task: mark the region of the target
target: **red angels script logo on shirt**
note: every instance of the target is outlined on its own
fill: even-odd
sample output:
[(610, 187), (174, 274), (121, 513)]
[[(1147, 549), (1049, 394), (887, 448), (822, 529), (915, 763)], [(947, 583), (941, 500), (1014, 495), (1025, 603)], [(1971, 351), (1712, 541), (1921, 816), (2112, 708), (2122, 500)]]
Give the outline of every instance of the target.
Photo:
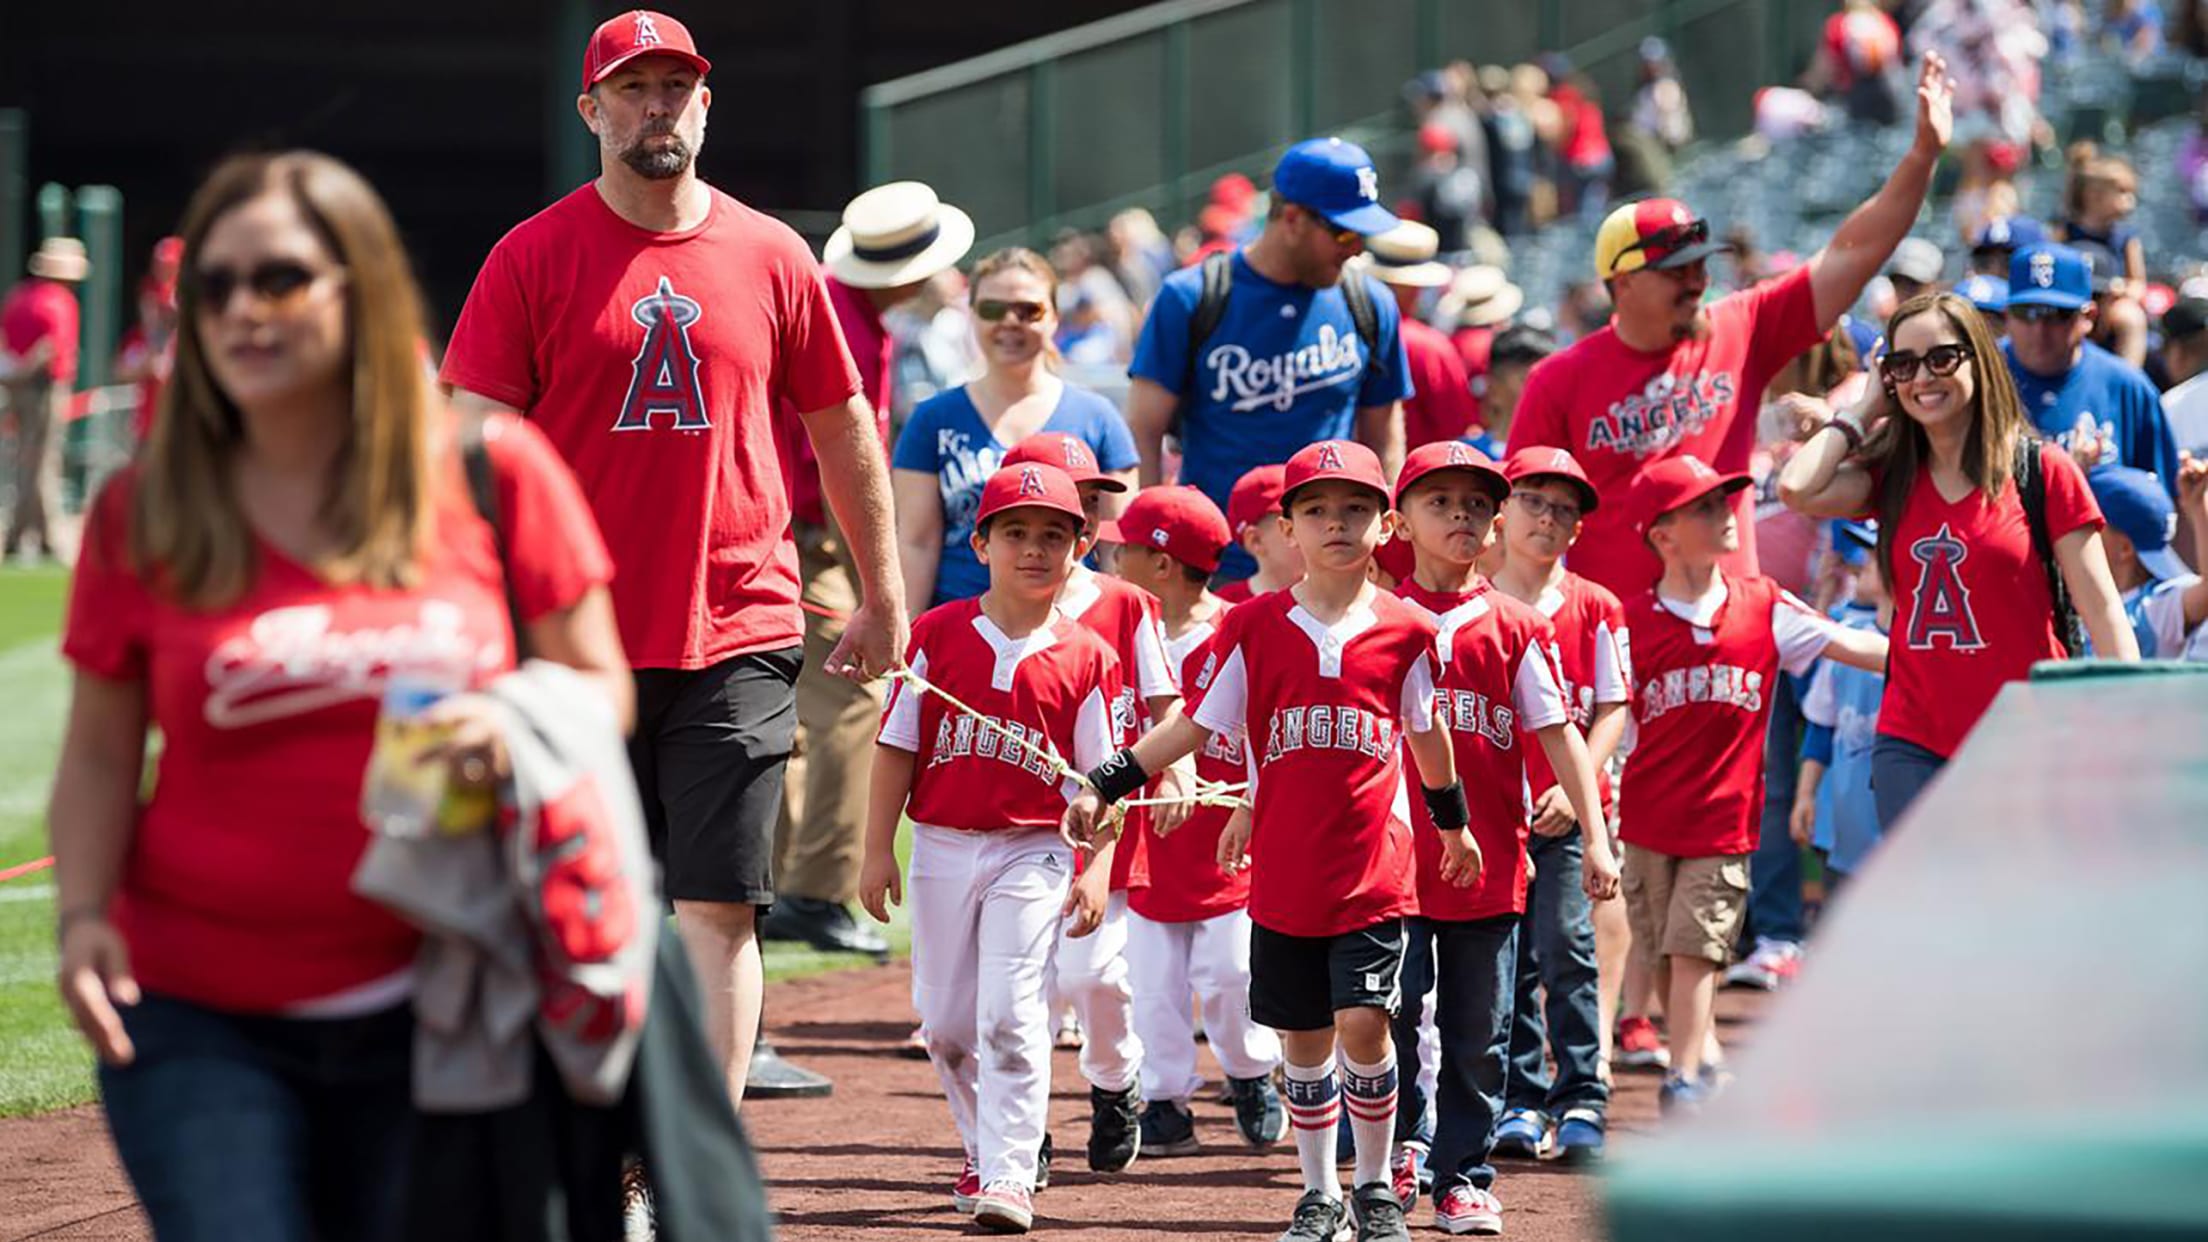
[(219, 644), (206, 663), (208, 692), (203, 708), (204, 720), (216, 728), (238, 728), (299, 715), (349, 701), (380, 698), (387, 678), (397, 669), (466, 682), (474, 671), (495, 667), (504, 655), (499, 641), (482, 642), (465, 631), (463, 610), (449, 601), (422, 601), (414, 617), (392, 625), (338, 628), (330, 606), (309, 605), (272, 609), (255, 616), (244, 631)]
[(1909, 553), (1924, 569), (1913, 592), (1910, 622), (1906, 638), (1911, 649), (1932, 650), (1943, 637), (1953, 651), (1974, 651), (1986, 646), (1971, 607), (1968, 589), (1958, 569), (1968, 556), (1968, 548), (1944, 523), (1933, 535), (1914, 541)]
[(700, 361), (689, 336), (689, 327), (703, 315), (699, 302), (675, 292), (668, 278), (662, 275), (654, 292), (636, 301), (630, 308), (630, 317), (647, 331), (632, 365), (632, 378), (613, 431), (650, 430), (653, 414), (673, 413), (675, 431), (703, 430), (710, 427), (699, 377)]

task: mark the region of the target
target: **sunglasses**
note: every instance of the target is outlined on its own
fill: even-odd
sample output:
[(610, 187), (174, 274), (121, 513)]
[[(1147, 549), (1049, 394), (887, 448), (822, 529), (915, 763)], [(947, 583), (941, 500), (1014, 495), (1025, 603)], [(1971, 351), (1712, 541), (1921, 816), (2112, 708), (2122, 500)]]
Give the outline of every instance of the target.
[(2033, 324), (2049, 323), (2067, 325), (2075, 321), (2081, 312), (2076, 310), (2049, 306), (2028, 304), (2009, 308), (2005, 314), (2010, 318)]
[(223, 266), (201, 267), (194, 272), (193, 279), (201, 309), (209, 313), (220, 313), (227, 309), (235, 293), (241, 288), (250, 292), (255, 301), (265, 306), (281, 308), (297, 302), (329, 269), (318, 270), (295, 260), (278, 259), (265, 261), (246, 269)]
[(1920, 364), (1929, 375), (1939, 377), (1953, 376), (1965, 360), (1974, 356), (1970, 347), (1960, 344), (1940, 344), (1932, 347), (1921, 354), (1906, 352), (1886, 354), (1879, 362), (1881, 376), (1889, 384), (1906, 383), (1916, 378)]
[(1559, 525), (1569, 527), (1577, 525), (1585, 512), (1580, 505), (1552, 500), (1537, 493), (1526, 491), (1512, 492), (1512, 497), (1529, 515), (1537, 520), (1546, 517), (1554, 519)]
[(1670, 226), (1644, 237), (1625, 247), (1619, 253), (1620, 257), (1635, 251), (1646, 252), (1651, 263), (1660, 262), (1670, 255), (1688, 247), (1706, 243), (1710, 235), (1710, 228), (1707, 220), (1698, 219), (1682, 225)]
[(1047, 316), (1048, 309), (1043, 303), (1030, 301), (1010, 301), (990, 299), (976, 301), (974, 308), (976, 315), (985, 322), (999, 322), (1010, 316), (1020, 323), (1029, 325), (1038, 324)]
[(1313, 225), (1328, 235), (1338, 248), (1362, 243), (1364, 235), (1355, 230), (1336, 227), (1327, 219), (1312, 209), (1294, 204)]

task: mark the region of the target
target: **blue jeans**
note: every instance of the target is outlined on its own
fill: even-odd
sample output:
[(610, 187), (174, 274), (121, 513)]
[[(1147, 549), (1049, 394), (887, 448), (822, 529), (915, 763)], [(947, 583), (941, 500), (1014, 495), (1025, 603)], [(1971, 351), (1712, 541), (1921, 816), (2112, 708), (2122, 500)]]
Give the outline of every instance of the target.
[(1399, 1065), (1412, 1067), (1400, 1073), (1397, 1139), (1421, 1137), (1428, 1104), (1415, 1072), (1419, 1019), (1423, 996), (1438, 985), (1435, 1014), (1441, 1047), (1430, 1164), (1434, 1173), (1436, 1202), (1458, 1181), (1482, 1189), (1491, 1188), (1496, 1177), (1491, 1161), (1494, 1131), (1501, 1111), (1520, 915), (1467, 921), (1407, 919), (1409, 942), (1401, 976), (1403, 1003), (1392, 1025)]
[(137, 1055), (129, 1067), (100, 1067), (98, 1077), (109, 1126), (119, 1155), (161, 1242), (377, 1242), (398, 1237), (414, 1124), (409, 1066), (414, 1021), (408, 1004), (354, 1019), (298, 1019), (225, 1013), (173, 998), (147, 994), (139, 1005), (120, 1010)]
[(1871, 757), (1873, 797), (1883, 830), (1889, 835), (1899, 823), (1904, 813), (1934, 778), (1944, 769), (1948, 760), (1917, 744), (1881, 734), (1874, 741)]
[[(1561, 837), (1531, 836), (1528, 847), (1536, 870), (1516, 947), (1515, 998), (1510, 1028), (1505, 1107), (1539, 1109), (1556, 1116), (1575, 1106), (1606, 1112), (1610, 1088), (1600, 1075), (1599, 990), (1591, 907), (1581, 882), (1582, 840), (1576, 830)], [(1553, 1083), (1544, 1052), (1553, 1053), (1557, 1068)]]
[(1801, 852), (1791, 839), (1789, 822), (1800, 761), (1804, 726), (1795, 679), (1782, 673), (1777, 679), (1767, 731), (1765, 766), (1765, 797), (1760, 826), (1760, 842), (1750, 861), (1751, 892), (1743, 936), (1750, 944), (1758, 938), (1799, 943), (1804, 933)]

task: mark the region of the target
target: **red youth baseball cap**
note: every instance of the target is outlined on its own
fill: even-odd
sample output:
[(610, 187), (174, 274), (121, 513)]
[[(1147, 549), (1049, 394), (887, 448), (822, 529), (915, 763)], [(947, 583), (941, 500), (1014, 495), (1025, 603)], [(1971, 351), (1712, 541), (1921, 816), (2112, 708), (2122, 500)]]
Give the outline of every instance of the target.
[(1598, 508), (1600, 499), (1597, 489), (1576, 458), (1567, 450), (1555, 447), (1541, 446), (1522, 449), (1508, 457), (1502, 466), (1504, 476), (1513, 485), (1527, 479), (1548, 476), (1563, 478), (1575, 484), (1581, 495), (1583, 513), (1591, 513)]
[(1644, 537), (1660, 516), (1693, 503), (1714, 491), (1732, 493), (1748, 487), (1752, 480), (1746, 472), (1720, 473), (1693, 455), (1683, 454), (1657, 462), (1644, 470), (1633, 489), (1635, 523)]
[(1217, 572), (1221, 550), (1233, 539), (1225, 516), (1200, 490), (1189, 486), (1157, 486), (1140, 491), (1117, 520), (1120, 543), (1155, 548), (1182, 563), (1207, 573)]
[(1396, 484), (1393, 497), (1396, 507), (1400, 508), (1404, 496), (1416, 482), (1428, 475), (1445, 470), (1464, 470), (1473, 474), (1481, 485), (1498, 504), (1509, 494), (1510, 486), (1508, 479), (1482, 451), (1459, 440), (1431, 442), (1413, 450), (1406, 458)]
[(999, 512), (1009, 509), (1031, 507), (1067, 514), (1080, 526), (1087, 521), (1074, 480), (1063, 470), (1044, 462), (1002, 466), (985, 484), (976, 517), (977, 527)]
[(1052, 466), (1068, 475), (1076, 484), (1095, 483), (1110, 492), (1126, 492), (1126, 484), (1102, 471), (1092, 449), (1085, 441), (1067, 433), (1045, 432), (1029, 436), (1008, 452), (1001, 462), (1002, 466), (1033, 463)]
[(608, 19), (597, 28), (586, 47), (582, 75), (582, 89), (587, 91), (636, 57), (654, 54), (672, 56), (689, 64), (701, 77), (710, 71), (710, 62), (700, 54), (686, 25), (664, 14), (647, 10), (633, 10)]
[(1293, 455), (1284, 467), (1282, 506), (1284, 511), (1295, 492), (1306, 485), (1320, 481), (1337, 480), (1356, 484), (1378, 492), (1384, 502), (1391, 499), (1389, 486), (1378, 456), (1369, 448), (1353, 441), (1325, 440), (1307, 446)]
[(1243, 474), (1234, 484), (1228, 499), (1227, 518), (1233, 535), (1238, 538), (1244, 530), (1259, 520), (1279, 513), (1284, 490), (1285, 466), (1279, 463), (1257, 466)]

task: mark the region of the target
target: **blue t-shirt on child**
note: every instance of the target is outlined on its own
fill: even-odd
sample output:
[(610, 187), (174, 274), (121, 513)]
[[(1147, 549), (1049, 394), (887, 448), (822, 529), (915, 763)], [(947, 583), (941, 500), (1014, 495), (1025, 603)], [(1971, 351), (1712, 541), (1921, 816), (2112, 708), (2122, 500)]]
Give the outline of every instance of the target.
[[(1845, 875), (1861, 867), (1881, 837), (1881, 827), (1871, 787), (1871, 754), (1885, 682), (1883, 675), (1824, 660), (1815, 668), (1802, 710), (1813, 735), (1807, 745), (1814, 757), (1824, 758), (1828, 766), (1818, 791), (1814, 844), (1828, 853), (1828, 866)], [(1878, 630), (1876, 608), (1852, 601), (1835, 611), (1835, 620), (1847, 628)], [(1829, 756), (1820, 753), (1829, 737)]]
[(2026, 370), (2017, 361), (2010, 341), (2000, 344), (2025, 409), (2041, 434), (2077, 454), (2087, 440), (2097, 440), (2101, 449), (2097, 464), (2119, 464), (2155, 473), (2174, 497), (2179, 463), (2176, 445), (2156, 389), (2143, 372), (2091, 342), (2083, 343), (2078, 361), (2062, 376), (2042, 377)]
[[(1197, 487), (1224, 510), (1234, 482), (1252, 467), (1284, 462), (1300, 449), (1319, 440), (1353, 438), (1356, 409), (1386, 405), (1412, 394), (1394, 295), (1368, 277), (1351, 273), (1343, 278), (1368, 280), (1378, 324), (1376, 357), (1368, 358), (1341, 288), (1278, 284), (1257, 273), (1238, 250), (1232, 258), (1232, 291), (1223, 317), (1191, 369), (1189, 332), (1202, 289), (1201, 267), (1188, 267), (1167, 277), (1147, 318), (1130, 367), (1130, 376), (1154, 382), (1181, 397), (1181, 482)], [(1238, 545), (1229, 544), (1220, 571), (1228, 578), (1247, 577), (1256, 567)]]
[[(936, 475), (943, 508), (943, 547), (930, 606), (977, 596), (988, 587), (988, 575), (969, 545), (983, 487), (1011, 448), (997, 439), (962, 386), (938, 394), (914, 408), (897, 440), (892, 457), (892, 467)], [(1068, 433), (1089, 445), (1103, 471), (1133, 469), (1139, 460), (1132, 436), (1119, 410), (1099, 393), (1067, 384), (1053, 413), (1037, 431)]]

